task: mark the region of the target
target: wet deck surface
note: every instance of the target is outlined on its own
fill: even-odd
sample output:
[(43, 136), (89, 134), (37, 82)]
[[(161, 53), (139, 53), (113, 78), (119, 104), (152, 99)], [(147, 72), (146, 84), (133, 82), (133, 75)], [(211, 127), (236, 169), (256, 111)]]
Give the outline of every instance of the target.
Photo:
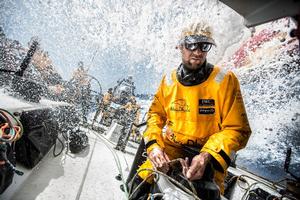
[[(127, 177), (138, 144), (133, 143), (129, 143), (126, 148), (126, 154), (112, 149), (114, 145), (106, 140), (103, 135), (100, 136), (97, 132), (86, 130), (89, 137), (89, 147), (79, 154), (66, 153), (66, 149), (59, 157), (54, 157), (52, 153), (53, 149), (51, 149), (41, 162), (32, 170), (25, 169), (18, 165), (18, 169), (24, 170), (25, 174), (22, 178), (15, 175), (13, 183), (0, 197), (1, 200), (46, 200), (50, 199), (61, 200), (118, 199), (126, 199), (125, 195), (120, 189), (121, 181), (116, 180), (115, 176), (119, 174), (118, 168), (116, 162), (120, 162), (123, 174)], [(118, 159), (114, 159), (113, 152), (117, 155)], [(61, 148), (58, 144), (57, 151)]]

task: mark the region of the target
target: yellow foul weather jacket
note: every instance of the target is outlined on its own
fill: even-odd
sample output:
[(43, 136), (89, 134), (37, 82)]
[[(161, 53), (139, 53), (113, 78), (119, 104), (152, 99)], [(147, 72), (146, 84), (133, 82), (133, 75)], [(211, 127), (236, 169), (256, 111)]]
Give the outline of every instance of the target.
[[(184, 144), (191, 145), (200, 145), (202, 148), (199, 153), (204, 151), (210, 153), (217, 162), (220, 170), (223, 174), (229, 165), (236, 151), (237, 151), (245, 146), (251, 133), (242, 97), (238, 80), (232, 72), (214, 66), (214, 68), (208, 79), (200, 84), (192, 86), (183, 86), (177, 79), (175, 69), (171, 74), (164, 76), (150, 108), (148, 113), (147, 128), (143, 135), (148, 153), (156, 146), (164, 150), (166, 142), (178, 145)], [(165, 131), (162, 130), (165, 126)]]
[(112, 100), (112, 94), (108, 93), (106, 93), (103, 98), (103, 104), (106, 105), (110, 104)]

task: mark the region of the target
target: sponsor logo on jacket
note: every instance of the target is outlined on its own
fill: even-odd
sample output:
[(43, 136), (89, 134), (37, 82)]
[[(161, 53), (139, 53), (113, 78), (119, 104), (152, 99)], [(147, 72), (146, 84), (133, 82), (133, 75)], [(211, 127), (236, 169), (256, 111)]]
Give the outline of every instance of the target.
[(199, 114), (210, 115), (215, 113), (215, 100), (213, 99), (199, 99)]
[(188, 106), (185, 99), (178, 99), (171, 103), (171, 107), (170, 109), (171, 111), (180, 112), (190, 112), (189, 104)]

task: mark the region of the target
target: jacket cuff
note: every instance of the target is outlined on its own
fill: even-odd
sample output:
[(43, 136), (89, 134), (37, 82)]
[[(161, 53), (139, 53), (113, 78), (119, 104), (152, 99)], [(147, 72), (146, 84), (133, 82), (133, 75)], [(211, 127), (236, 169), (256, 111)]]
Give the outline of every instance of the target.
[(204, 147), (203, 147), (200, 152), (206, 152), (210, 154), (213, 158), (212, 160), (212, 164), (213, 164), (215, 169), (221, 172), (227, 171), (226, 170), (229, 166), (231, 161), (230, 157), (221, 149), (218, 151), (214, 150)]
[(162, 149), (162, 148), (157, 142), (157, 140), (152, 140), (148, 142), (145, 144), (146, 151), (148, 155), (154, 148), (157, 148)]

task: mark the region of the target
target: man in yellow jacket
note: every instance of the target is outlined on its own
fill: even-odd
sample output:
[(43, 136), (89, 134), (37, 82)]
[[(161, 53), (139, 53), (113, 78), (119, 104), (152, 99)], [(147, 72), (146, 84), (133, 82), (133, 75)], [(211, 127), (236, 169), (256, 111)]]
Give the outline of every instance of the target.
[[(113, 99), (113, 93), (112, 95), (113, 91), (112, 88), (109, 88), (107, 92), (105, 93), (101, 102), (98, 107), (95, 115), (93, 121), (92, 126), (93, 126), (97, 119), (100, 114), (101, 110), (102, 112), (102, 118), (105, 118), (109, 116), (109, 114), (108, 109)], [(103, 121), (102, 119), (101, 121)]]
[(118, 141), (117, 145), (115, 149), (120, 150), (124, 152), (130, 136), (134, 130), (136, 131), (134, 124), (136, 121), (136, 117), (139, 116), (140, 108), (140, 107), (136, 102), (136, 100), (134, 96), (131, 96), (129, 101), (125, 105), (120, 108), (125, 110), (125, 112), (123, 114), (123, 120), (122, 120), (117, 123), (121, 123), (123, 126), (123, 128), (121, 132), (121, 135)]
[[(145, 142), (148, 159), (141, 165), (140, 169), (164, 167), (170, 160), (184, 156), (182, 155), (182, 146), (187, 145), (196, 146), (200, 147), (197, 155), (192, 158), (190, 163), (186, 161), (183, 164), (183, 174), (190, 180), (197, 180), (203, 177), (205, 168), (209, 162), (212, 163), (214, 170), (214, 179), (223, 194), (224, 190), (224, 178), (228, 167), (232, 159), (237, 151), (245, 146), (251, 133), (242, 97), (238, 80), (232, 72), (226, 70), (208, 63), (206, 59), (207, 54), (212, 46), (215, 42), (212, 36), (211, 28), (206, 24), (202, 22), (192, 24), (183, 30), (178, 47), (182, 55), (182, 62), (177, 69), (164, 76), (156, 93), (153, 101), (148, 113), (147, 128), (143, 136)], [(138, 179), (143, 180), (147, 179), (148, 184), (152, 184), (151, 171), (140, 171)], [(134, 196), (138, 198), (149, 191), (149, 187), (144, 184)]]

